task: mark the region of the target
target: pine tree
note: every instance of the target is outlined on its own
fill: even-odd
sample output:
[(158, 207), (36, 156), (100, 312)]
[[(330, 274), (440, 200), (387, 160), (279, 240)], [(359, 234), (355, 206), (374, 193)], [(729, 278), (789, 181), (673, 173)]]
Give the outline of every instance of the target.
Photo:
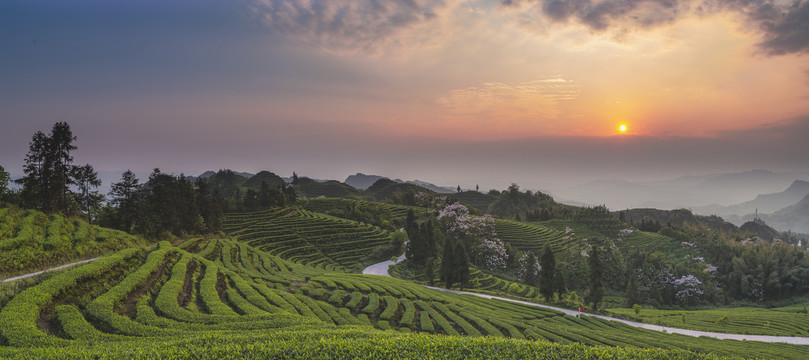
[(5, 171), (5, 170), (1, 165), (0, 167), (0, 206), (2, 206), (4, 197), (7, 190), (10, 179), (9, 173)]
[(465, 286), (470, 277), (469, 268), (469, 260), (465, 249), (462, 243), (451, 237), (449, 237), (446, 242), (442, 256), (440, 272), (440, 280), (444, 283), (446, 288), (450, 288), (457, 282), (462, 290)]
[(603, 283), (603, 274), (604, 270), (602, 261), (600, 258), (600, 250), (597, 245), (593, 245), (588, 257), (589, 273), (589, 290), (586, 299), (587, 303), (591, 304), (593, 310), (596, 311), (599, 307), (604, 296), (605, 290)]
[(269, 186), (266, 181), (262, 181), (260, 191), (258, 195), (259, 207), (263, 210), (268, 209), (274, 205), (274, 198), (271, 193)]
[(561, 298), (562, 294), (566, 291), (566, 286), (564, 278), (562, 272), (557, 268), (555, 271), (553, 283), (553, 291)]
[(523, 279), (524, 283), (532, 286), (536, 286), (538, 281), (538, 275), (536, 269), (536, 262), (537, 264), (536, 258), (533, 252), (528, 252), (527, 259), (525, 266), (525, 274)]
[(556, 263), (554, 254), (549, 243), (546, 243), (541, 252), (540, 259), (541, 268), (539, 272), (539, 290), (546, 299), (551, 299), (554, 291), (554, 285), (555, 267)]
[(66, 122), (59, 122), (53, 126), (49, 136), (38, 130), (33, 136), (25, 160), (24, 171), (26, 175), (17, 181), (24, 186), (21, 195), (24, 206), (34, 208), (48, 212), (56, 212), (66, 214), (70, 211), (72, 200), (72, 194), (69, 188), (75, 182), (71, 173), (73, 168), (72, 164), (73, 158), (69, 153), (77, 148), (73, 143), (76, 139), (69, 126)]
[(72, 175), (78, 188), (77, 201), (82, 211), (86, 214), (88, 222), (91, 222), (93, 213), (97, 212), (104, 198), (105, 197), (96, 190), (102, 183), (97, 173), (90, 164), (73, 167)]
[(111, 197), (110, 201), (117, 210), (118, 216), (120, 219), (120, 224), (116, 227), (128, 232), (132, 230), (138, 216), (138, 209), (140, 205), (141, 196), (139, 180), (131, 170), (127, 170), (122, 175), (121, 181), (111, 185), (111, 189), (109, 193)]
[(249, 187), (246, 192), (243, 200), (244, 206), (247, 211), (257, 211), (259, 208), (259, 195), (257, 191)]

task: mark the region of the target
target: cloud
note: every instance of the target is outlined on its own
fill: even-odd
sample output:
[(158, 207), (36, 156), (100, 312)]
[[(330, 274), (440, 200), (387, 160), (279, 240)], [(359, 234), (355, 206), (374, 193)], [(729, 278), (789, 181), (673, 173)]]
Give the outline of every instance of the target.
[(438, 99), (437, 103), (457, 115), (495, 115), (501, 117), (516, 113), (522, 116), (534, 117), (551, 118), (559, 115), (558, 104), (563, 101), (576, 99), (579, 91), (579, 86), (571, 80), (567, 80), (557, 76), (545, 79), (525, 82), (516, 82), (512, 83), (498, 82), (483, 83), (465, 88), (453, 90), (447, 95)]
[(672, 23), (686, 17), (709, 15), (715, 13), (726, 12), (738, 14), (744, 21), (745, 29), (760, 34), (762, 41), (757, 45), (769, 56), (809, 52), (809, 0), (797, 0), (793, 2), (782, 0), (500, 0), (500, 6), (507, 11), (517, 12), (523, 24), (527, 16), (535, 20), (566, 24), (572, 22), (581, 24), (595, 32), (614, 30), (619, 33), (630, 30), (651, 28)]
[(809, 52), (809, 1), (804, 0), (793, 4), (785, 8), (780, 14), (774, 11), (773, 17), (767, 19), (763, 24), (765, 31), (765, 40), (759, 45), (771, 55), (781, 55), (793, 53), (804, 53)]
[(251, 7), (267, 26), (278, 33), (332, 52), (341, 53), (379, 53), (391, 48), (405, 48), (422, 46), (436, 40), (441, 30), (442, 22), (461, 0), (402, 0), (396, 1), (370, 0), (254, 0)]

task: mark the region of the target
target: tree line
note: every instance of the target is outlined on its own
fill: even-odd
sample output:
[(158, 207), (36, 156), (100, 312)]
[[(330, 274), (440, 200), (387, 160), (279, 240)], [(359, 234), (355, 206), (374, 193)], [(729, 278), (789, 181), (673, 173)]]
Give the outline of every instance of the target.
[[(252, 211), (291, 204), (296, 200), (294, 190), (286, 185), (275, 190), (263, 182), (259, 191), (250, 189), (243, 195), (237, 190), (228, 197), (223, 196), (218, 188), (210, 186), (206, 179), (191, 180), (183, 175), (166, 174), (155, 168), (146, 181), (141, 183), (132, 170), (125, 171), (118, 182), (113, 183), (107, 197), (97, 190), (102, 185), (97, 173), (91, 164), (75, 165), (73, 152), (78, 149), (76, 145), (77, 138), (66, 121), (54, 124), (49, 135), (39, 130), (32, 136), (23, 166), (24, 176), (13, 181), (6, 170), (0, 165), (0, 206), (11, 205), (69, 216), (81, 216), (99, 225), (157, 238), (175, 235), (221, 231), (226, 211)], [(21, 187), (15, 190), (8, 189), (13, 182)], [(216, 175), (227, 177), (226, 173), (221, 172)]]

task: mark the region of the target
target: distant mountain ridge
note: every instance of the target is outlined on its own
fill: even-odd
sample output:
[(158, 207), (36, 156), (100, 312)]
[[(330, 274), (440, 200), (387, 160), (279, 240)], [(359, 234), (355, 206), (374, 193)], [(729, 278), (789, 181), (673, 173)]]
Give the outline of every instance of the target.
[(711, 215), (711, 209), (742, 203), (754, 198), (759, 194), (770, 194), (782, 191), (797, 179), (809, 180), (809, 172), (778, 173), (766, 170), (752, 170), (747, 172), (698, 176), (686, 176), (674, 179), (657, 181), (637, 182), (618, 180), (599, 180), (574, 187), (553, 191), (558, 196), (592, 205), (606, 204), (612, 210), (632, 208), (657, 208), (661, 209), (696, 208), (708, 210), (699, 212)]
[[(358, 172), (357, 174), (351, 175), (345, 179), (344, 183), (361, 190), (366, 190), (379, 180), (384, 179), (391, 179), (387, 177), (378, 175), (368, 175)], [(398, 183), (404, 183), (416, 185), (439, 193), (452, 193), (456, 192), (455, 189), (447, 187), (442, 187), (431, 183), (418, 180), (406, 181), (399, 179), (392, 179), (391, 181)]]
[(761, 215), (761, 218), (769, 225), (777, 229), (784, 231), (790, 230), (794, 232), (804, 233), (805, 234), (809, 233), (809, 195), (806, 195), (804, 198), (794, 205), (781, 209), (771, 214)]
[[(218, 172), (209, 170), (196, 177), (198, 178), (207, 179), (216, 174)], [(250, 178), (254, 176), (255, 174), (250, 173), (246, 172), (240, 172), (230, 170), (235, 174), (249, 179)]]
[(796, 180), (785, 190), (777, 193), (761, 194), (754, 199), (743, 203), (729, 206), (708, 206), (695, 208), (694, 211), (700, 213), (705, 214), (709, 213), (728, 218), (743, 217), (747, 218), (757, 212), (761, 214), (770, 214), (785, 208), (796, 204), (809, 194), (809, 181)]

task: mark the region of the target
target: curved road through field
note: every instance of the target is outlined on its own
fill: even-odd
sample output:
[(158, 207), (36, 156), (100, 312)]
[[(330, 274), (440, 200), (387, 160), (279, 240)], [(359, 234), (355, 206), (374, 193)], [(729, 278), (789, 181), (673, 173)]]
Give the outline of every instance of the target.
[[(424, 286), (428, 288), (460, 294), (469, 295), (518, 303), (530, 306), (540, 307), (558, 311), (570, 316), (584, 315), (611, 321), (617, 321), (637, 328), (641, 328), (649, 330), (680, 334), (697, 337), (701, 336), (719, 339), (740, 340), (756, 341), (772, 343), (783, 343), (801, 345), (809, 345), (809, 337), (768, 336), (764, 335), (752, 335), (721, 333), (700, 331), (668, 327), (635, 322), (599, 315), (586, 313), (582, 313), (572, 310), (518, 300), (483, 294), (471, 292), (454, 290), (428, 286)], [(405, 256), (401, 255), (396, 261), (387, 261), (375, 264), (368, 267), (363, 270), (363, 274), (389, 276), (388, 270), (388, 266), (404, 260)]]

